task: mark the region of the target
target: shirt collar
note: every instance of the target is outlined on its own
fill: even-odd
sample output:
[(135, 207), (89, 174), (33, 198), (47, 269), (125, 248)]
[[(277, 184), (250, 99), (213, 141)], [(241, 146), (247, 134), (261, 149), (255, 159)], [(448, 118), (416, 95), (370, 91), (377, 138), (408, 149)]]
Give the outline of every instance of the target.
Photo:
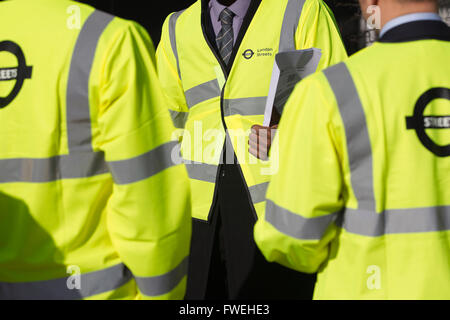
[[(244, 19), (245, 16), (247, 12), (251, 2), (251, 0), (238, 0), (235, 2), (230, 6), (227, 8), (230, 10), (234, 13), (237, 18)], [(214, 12), (214, 14), (217, 18), (219, 20), (220, 13), (227, 7), (221, 4), (216, 0), (212, 0), (209, 2), (209, 6)]]
[(427, 12), (424, 12), (420, 13), (414, 13), (400, 16), (391, 20), (387, 22), (383, 28), (380, 33), (380, 37), (381, 37), (388, 31), (400, 25), (411, 22), (423, 20), (427, 20), (442, 21), (441, 17), (436, 13)]

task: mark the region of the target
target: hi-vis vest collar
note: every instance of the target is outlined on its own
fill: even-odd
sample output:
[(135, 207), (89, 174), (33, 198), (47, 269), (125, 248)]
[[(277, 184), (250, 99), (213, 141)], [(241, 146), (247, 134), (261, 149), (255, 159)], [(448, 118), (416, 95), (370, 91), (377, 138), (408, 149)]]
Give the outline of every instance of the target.
[[(202, 220), (208, 220), (215, 195), (215, 184), (220, 165), (223, 160), (222, 148), (226, 136), (231, 142), (248, 189), (248, 198), (255, 208), (255, 215), (260, 216), (264, 209), (265, 195), (270, 175), (262, 172), (271, 170), (271, 164), (253, 158), (248, 152), (246, 134), (253, 124), (262, 124), (274, 60), (276, 52), (296, 50), (295, 37), (305, 0), (253, 0), (240, 30), (228, 66), (225, 65), (217, 52), (214, 40), (208, 34), (207, 1), (199, 1), (186, 10), (173, 14), (170, 18), (168, 24), (170, 44), (176, 61), (177, 71), (182, 84), (188, 109), (188, 112), (170, 111), (176, 127), (185, 129), (182, 146), (182, 152), (191, 180), (193, 199), (193, 216)], [(199, 127), (194, 124), (199, 124), (204, 133), (210, 130), (223, 132), (222, 140), (217, 139), (215, 151), (209, 159), (205, 159), (203, 154), (210, 154), (207, 142), (199, 143), (194, 137)], [(186, 134), (195, 139), (187, 143)], [(233, 136), (237, 131), (242, 133), (240, 137)], [(232, 153), (227, 151), (226, 156)]]

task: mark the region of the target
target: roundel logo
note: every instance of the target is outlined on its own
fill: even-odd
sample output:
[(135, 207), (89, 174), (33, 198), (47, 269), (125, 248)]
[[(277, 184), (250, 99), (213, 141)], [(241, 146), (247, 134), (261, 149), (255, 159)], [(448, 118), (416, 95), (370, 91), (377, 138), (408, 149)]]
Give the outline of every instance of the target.
[(433, 88), (427, 91), (420, 97), (415, 106), (414, 113), (412, 116), (406, 118), (407, 126), (407, 130), (415, 130), (420, 142), (431, 152), (437, 156), (442, 157), (450, 157), (450, 144), (446, 145), (439, 145), (430, 138), (426, 131), (428, 129), (450, 130), (450, 112), (448, 116), (442, 115), (424, 116), (424, 111), (431, 102), (436, 99), (445, 99), (450, 101), (450, 88), (442, 88)]
[(18, 67), (0, 67), (0, 82), (5, 81), (15, 81), (15, 84), (10, 93), (5, 97), (0, 97), (0, 109), (4, 108), (7, 106), (16, 98), (23, 86), (25, 79), (30, 79), (32, 74), (32, 66), (27, 66), (24, 54), (20, 46), (15, 43), (11, 41), (4, 41), (0, 43), (0, 52), (6, 51), (14, 55), (17, 59), (18, 63)]
[(248, 60), (252, 58), (254, 55), (254, 51), (250, 50), (252, 49), (248, 49), (244, 51), (243, 56), (244, 58)]

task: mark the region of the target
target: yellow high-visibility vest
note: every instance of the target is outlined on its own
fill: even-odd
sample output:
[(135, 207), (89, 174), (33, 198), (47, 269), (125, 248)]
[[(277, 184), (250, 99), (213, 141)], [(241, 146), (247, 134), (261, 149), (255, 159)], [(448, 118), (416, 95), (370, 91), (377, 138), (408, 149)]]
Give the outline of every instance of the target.
[(305, 79), (295, 90), (286, 106), (275, 143), (279, 146), (280, 168), (269, 186), (265, 218), (258, 221), (255, 230), (255, 240), (268, 260), (278, 262), (303, 272), (319, 272), (314, 295), (315, 299), (450, 299), (450, 67), (450, 29), (442, 22), (430, 21), (401, 25), (391, 36), (356, 54), (346, 61)]
[[(347, 56), (337, 27), (330, 9), (320, 0), (274, 0), (252, 1), (249, 11), (254, 10), (254, 15), (241, 41), (237, 41), (235, 48), (236, 55), (228, 71), (213, 49), (214, 45), (206, 37), (206, 18), (208, 1), (198, 1), (187, 9), (170, 15), (166, 20), (163, 27), (162, 38), (157, 51), (158, 75), (169, 102), (170, 111), (176, 127), (182, 129), (181, 154), (186, 165), (191, 182), (193, 217), (202, 220), (208, 220), (210, 215), (215, 194), (215, 183), (218, 175), (219, 165), (223, 163), (222, 152), (226, 135), (231, 142), (247, 187), (249, 202), (253, 204), (256, 216), (262, 216), (265, 206), (265, 195), (270, 176), (277, 166), (277, 162), (261, 161), (248, 153), (248, 138), (252, 125), (262, 124), (275, 56), (278, 52), (315, 47), (322, 50), (322, 57), (319, 66), (319, 70), (341, 61)], [(226, 152), (227, 164), (233, 161), (233, 152)]]
[(186, 283), (187, 259), (190, 243), (190, 198), (188, 177), (185, 167), (173, 165), (171, 154), (176, 141), (171, 140), (173, 125), (156, 75), (154, 49), (149, 36), (140, 25), (115, 17), (74, 1), (56, 0), (14, 0), (0, 3), (0, 299), (80, 299), (133, 298), (183, 299)]

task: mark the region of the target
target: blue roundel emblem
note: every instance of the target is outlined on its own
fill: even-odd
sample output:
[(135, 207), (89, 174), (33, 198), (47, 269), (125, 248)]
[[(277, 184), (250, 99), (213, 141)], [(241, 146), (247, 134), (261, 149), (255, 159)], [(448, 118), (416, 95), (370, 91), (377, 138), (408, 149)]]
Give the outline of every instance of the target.
[(250, 49), (248, 49), (244, 51), (243, 56), (244, 58), (248, 60), (252, 58), (254, 54), (254, 52)]

